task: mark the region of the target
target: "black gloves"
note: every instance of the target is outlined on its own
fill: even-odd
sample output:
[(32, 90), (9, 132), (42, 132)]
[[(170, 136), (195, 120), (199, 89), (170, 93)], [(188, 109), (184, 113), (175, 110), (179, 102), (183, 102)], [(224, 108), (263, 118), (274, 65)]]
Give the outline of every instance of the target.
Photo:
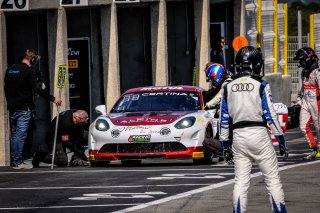
[(221, 143), (223, 147), (223, 151), (224, 161), (225, 159), (226, 163), (231, 164), (233, 164), (233, 153), (231, 148), (231, 144), (232, 145), (230, 141), (222, 141)]
[(279, 147), (280, 155), (283, 156), (283, 160), (287, 160), (289, 155), (289, 153), (288, 149), (285, 144), (285, 139), (283, 135), (276, 135), (275, 137), (277, 140), (279, 144)]

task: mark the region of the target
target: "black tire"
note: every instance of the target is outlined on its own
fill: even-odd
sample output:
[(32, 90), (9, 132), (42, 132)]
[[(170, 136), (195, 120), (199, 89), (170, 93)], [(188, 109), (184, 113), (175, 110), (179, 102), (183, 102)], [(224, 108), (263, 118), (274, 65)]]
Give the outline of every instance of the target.
[[(202, 159), (193, 159), (193, 163), (196, 165), (202, 165), (211, 164), (213, 163), (215, 158), (217, 158), (217, 156), (212, 152), (208, 149), (204, 147), (204, 158)], [(209, 126), (206, 128), (205, 137), (206, 139), (210, 138), (211, 140), (213, 137), (213, 135), (211, 126)]]
[(134, 166), (140, 166), (142, 161), (143, 160), (122, 160), (121, 162), (123, 166), (133, 167)]
[(110, 161), (91, 161), (90, 163), (92, 167), (108, 167), (110, 165)]
[[(213, 160), (218, 156), (214, 156), (216, 155), (208, 149), (204, 148), (204, 163), (207, 164), (211, 164), (215, 161)], [(211, 126), (208, 126), (206, 129), (205, 137), (208, 138), (212, 139), (214, 137)]]

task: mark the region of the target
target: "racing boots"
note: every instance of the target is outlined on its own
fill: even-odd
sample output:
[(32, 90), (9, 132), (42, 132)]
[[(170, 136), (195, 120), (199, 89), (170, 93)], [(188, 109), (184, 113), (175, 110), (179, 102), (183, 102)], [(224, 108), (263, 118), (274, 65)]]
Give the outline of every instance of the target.
[(312, 152), (307, 156), (303, 158), (306, 160), (310, 160), (313, 159), (320, 158), (320, 152), (318, 148), (319, 147), (314, 147), (316, 148), (312, 148)]

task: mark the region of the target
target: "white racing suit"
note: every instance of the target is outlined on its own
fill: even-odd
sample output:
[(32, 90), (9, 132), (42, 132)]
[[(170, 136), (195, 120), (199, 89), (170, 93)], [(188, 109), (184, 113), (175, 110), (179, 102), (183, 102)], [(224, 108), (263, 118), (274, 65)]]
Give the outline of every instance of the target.
[[(311, 70), (310, 74), (303, 74), (302, 79), (302, 87), (299, 96), (301, 99), (300, 123), (300, 128), (306, 139), (311, 149), (317, 149), (319, 142), (319, 122), (320, 96), (319, 92), (320, 84), (320, 71), (316, 68)], [(313, 122), (316, 131), (317, 141), (315, 139), (310, 128), (311, 121)], [(304, 72), (308, 72), (305, 69)]]
[(278, 169), (278, 162), (275, 150), (267, 128), (267, 122), (275, 136), (283, 136), (271, 98), (271, 92), (269, 84), (257, 77), (243, 76), (234, 80), (225, 86), (221, 104), (220, 121), (220, 141), (229, 141), (229, 127), (233, 129), (233, 143), (232, 147), (235, 170), (235, 182), (233, 194), (233, 204), (235, 213), (246, 212), (247, 204), (247, 195), (250, 182), (250, 175), (253, 162), (257, 163), (264, 177), (269, 193), (273, 211), (281, 213), (286, 212), (284, 199), (284, 195)]

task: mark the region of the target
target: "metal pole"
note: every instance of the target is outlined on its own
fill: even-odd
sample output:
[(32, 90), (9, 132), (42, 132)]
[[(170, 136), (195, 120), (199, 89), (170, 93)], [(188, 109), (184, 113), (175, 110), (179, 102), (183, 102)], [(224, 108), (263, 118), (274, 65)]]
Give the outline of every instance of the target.
[[(54, 138), (53, 150), (52, 151), (52, 156), (51, 169), (53, 169), (55, 155), (56, 145), (57, 138), (58, 126), (59, 120), (60, 106), (57, 106), (57, 113), (58, 113), (56, 117), (55, 133)], [(62, 88), (60, 88), (59, 91), (59, 98), (61, 98)]]
[[(297, 7), (298, 28), (298, 49), (302, 48), (302, 34), (301, 17), (301, 12), (300, 7)], [(301, 88), (302, 84), (302, 79), (301, 77), (302, 73), (302, 69), (300, 68), (298, 68), (298, 77), (299, 75), (298, 82), (299, 88)]]
[(298, 22), (298, 49), (302, 48), (302, 31), (301, 16), (301, 11), (299, 7), (298, 8), (297, 14)]

